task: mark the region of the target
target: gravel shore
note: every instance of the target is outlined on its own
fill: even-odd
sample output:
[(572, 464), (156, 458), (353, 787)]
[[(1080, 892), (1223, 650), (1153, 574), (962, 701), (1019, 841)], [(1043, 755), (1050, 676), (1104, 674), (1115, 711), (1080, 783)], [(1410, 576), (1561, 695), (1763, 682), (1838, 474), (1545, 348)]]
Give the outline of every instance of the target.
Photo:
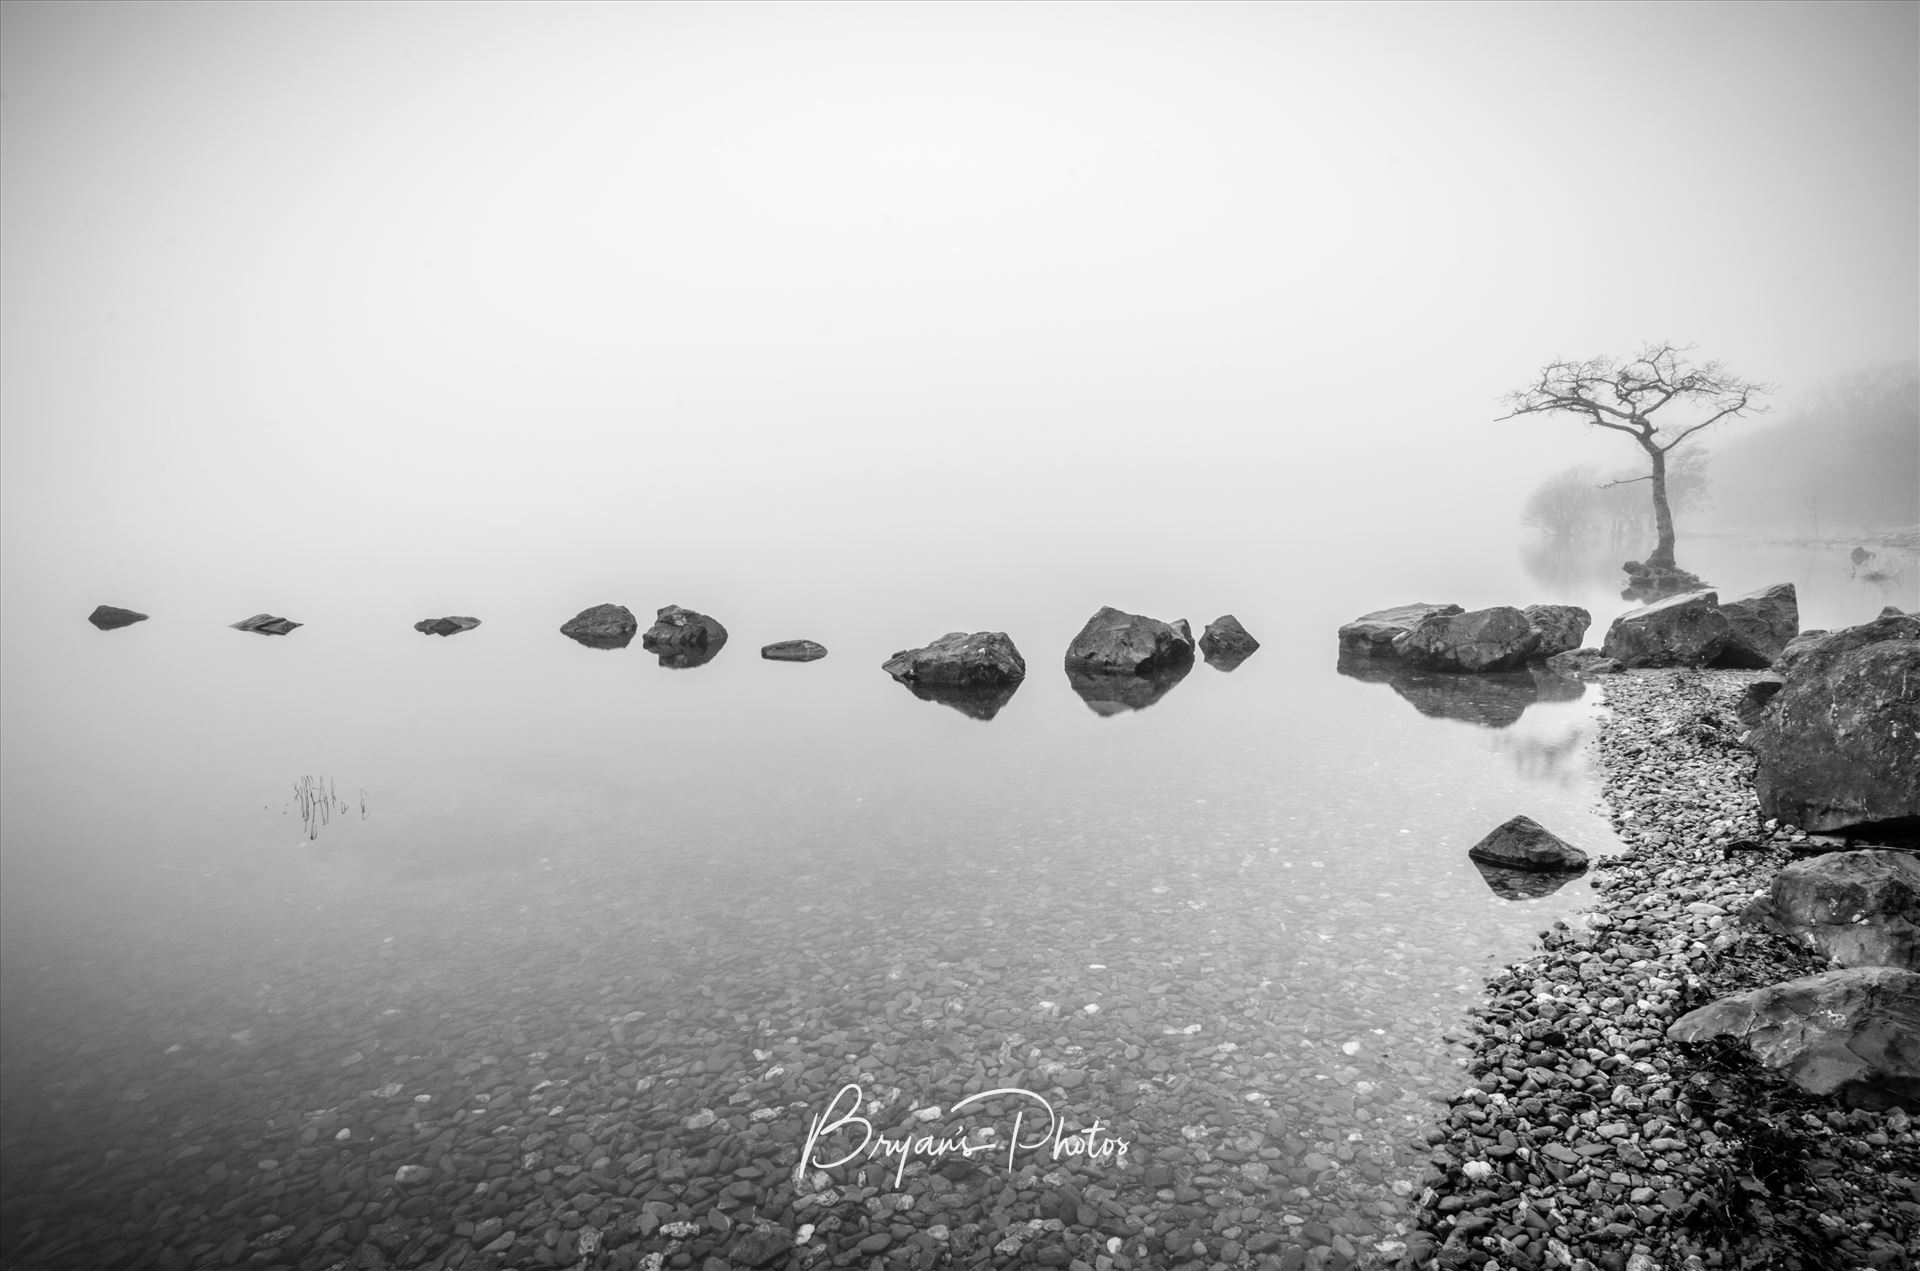
[(1494, 976), (1476, 1026), (1469, 1086), (1452, 1100), (1446, 1122), (1428, 1133), (1433, 1149), (1404, 1266), (1692, 1271), (1703, 1267), (1910, 1268), (1920, 1256), (1920, 1132), (1907, 1113), (1847, 1110), (1801, 1093), (1730, 1045), (1683, 1047), (1666, 1040), (1665, 1029), (1685, 1012), (1725, 995), (1819, 970), (1794, 943), (1741, 925), (1737, 914), (1784, 864), (1820, 846), (1792, 827), (1761, 823), (1752, 787), (1753, 757), (1741, 744), (1733, 706), (1750, 672), (1637, 672), (1608, 679), (1599, 757), (1607, 804), (1628, 851), (1597, 864), (1599, 900), (1584, 922), (1543, 932), (1543, 951)]

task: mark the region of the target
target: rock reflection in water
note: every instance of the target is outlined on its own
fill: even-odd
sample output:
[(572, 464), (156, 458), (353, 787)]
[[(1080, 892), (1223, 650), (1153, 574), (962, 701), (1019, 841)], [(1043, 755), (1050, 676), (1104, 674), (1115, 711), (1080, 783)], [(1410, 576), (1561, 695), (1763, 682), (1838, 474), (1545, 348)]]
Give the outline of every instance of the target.
[(978, 720), (992, 720), (1009, 701), (1023, 681), (989, 685), (960, 685), (923, 682), (905, 679), (896, 679), (919, 699), (942, 704)]
[(1469, 674), (1425, 671), (1378, 659), (1342, 656), (1336, 667), (1341, 675), (1371, 682), (1384, 682), (1425, 716), (1460, 720), (1491, 728), (1506, 728), (1518, 721), (1528, 706), (1540, 701), (1574, 701), (1583, 696), (1587, 687), (1583, 681), (1553, 674), (1542, 667), (1486, 674)]
[(713, 660), (726, 645), (726, 638), (722, 636), (705, 644), (691, 644), (683, 645), (643, 642), (643, 647), (658, 654), (659, 665), (671, 669), (689, 669), (701, 666)]
[(1190, 659), (1143, 674), (1093, 672), (1083, 668), (1069, 668), (1067, 672), (1070, 685), (1095, 713), (1105, 717), (1144, 709), (1161, 699), (1186, 677), (1194, 665)]
[(1491, 891), (1502, 898), (1511, 901), (1539, 899), (1554, 894), (1571, 881), (1585, 876), (1582, 872), (1520, 870), (1487, 865), (1476, 861), (1474, 865)]
[(631, 630), (623, 634), (593, 634), (563, 630), (563, 634), (578, 643), (587, 647), (606, 650), (622, 649), (628, 646), (636, 636)]

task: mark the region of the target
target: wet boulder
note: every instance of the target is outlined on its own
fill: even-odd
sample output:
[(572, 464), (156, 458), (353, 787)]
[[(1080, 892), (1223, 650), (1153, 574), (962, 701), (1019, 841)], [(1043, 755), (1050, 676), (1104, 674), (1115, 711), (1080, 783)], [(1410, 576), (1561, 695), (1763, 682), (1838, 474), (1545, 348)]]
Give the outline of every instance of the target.
[(927, 646), (897, 652), (883, 663), (883, 669), (897, 680), (910, 683), (973, 687), (1013, 684), (1025, 678), (1025, 662), (1005, 632), (948, 633)]
[(1260, 643), (1244, 627), (1235, 616), (1228, 614), (1218, 618), (1208, 625), (1198, 642), (1199, 649), (1209, 664), (1217, 669), (1228, 671), (1235, 669), (1260, 647)]
[(1743, 917), (1753, 924), (1803, 942), (1824, 956), (1834, 967), (1889, 966), (1920, 971), (1920, 858), (1901, 851), (1871, 849), (1831, 853), (1787, 865), (1774, 876), (1769, 893), (1750, 904)]
[(266, 613), (260, 613), (230, 625), (233, 629), (271, 635), (285, 635), (304, 624)]
[(761, 652), (762, 659), (791, 662), (809, 662), (826, 657), (828, 650), (822, 645), (812, 640), (801, 639), (775, 642), (762, 647)]
[(1541, 872), (1578, 872), (1588, 868), (1587, 854), (1562, 840), (1525, 815), (1516, 815), (1497, 827), (1468, 850), (1469, 858), (1477, 864), (1501, 868)]
[(1458, 615), (1464, 611), (1460, 605), (1417, 602), (1375, 611), (1363, 615), (1341, 626), (1338, 632), (1339, 649), (1342, 655), (1388, 658), (1394, 656), (1394, 642), (1430, 617)]
[(1083, 627), (1070, 644), (1064, 659), (1069, 669), (1138, 674), (1193, 660), (1195, 643), (1185, 619), (1169, 623), (1103, 606)]
[(480, 624), (480, 619), (468, 616), (448, 616), (439, 618), (423, 620), (414, 624), (414, 630), (426, 634), (448, 636), (474, 629)]
[(1798, 657), (1785, 674), (1785, 684), (1765, 707), (1748, 741), (1757, 754), (1755, 786), (1762, 813), (1818, 833), (1874, 825), (1907, 829), (1920, 824), (1920, 618), (1899, 615), (1830, 634)]
[(1720, 608), (1728, 623), (1727, 639), (1715, 659), (1720, 666), (1765, 668), (1776, 660), (1799, 631), (1796, 588), (1789, 582), (1773, 585), (1721, 603)]
[(1473, 611), (1428, 616), (1392, 642), (1395, 656), (1406, 665), (1428, 670), (1471, 673), (1491, 672), (1520, 668), (1535, 652), (1542, 638), (1522, 612), (1508, 605)]
[(1534, 656), (1549, 658), (1562, 653), (1579, 649), (1592, 620), (1590, 612), (1579, 606), (1555, 604), (1530, 605), (1521, 611), (1539, 637)]
[(728, 633), (718, 621), (710, 616), (675, 605), (669, 605), (657, 610), (655, 623), (642, 635), (643, 647), (657, 651), (664, 647), (683, 649), (689, 648), (716, 649), (728, 639)]
[(1716, 591), (1703, 590), (1681, 593), (1629, 611), (1614, 620), (1604, 640), (1602, 652), (1629, 668), (1649, 667), (1706, 666), (1718, 656), (1728, 637), (1728, 620), (1720, 610)]
[(560, 627), (561, 633), (580, 643), (599, 648), (624, 648), (630, 643), (638, 629), (637, 620), (631, 611), (623, 606), (607, 603), (584, 610)]
[(112, 630), (122, 628), (148, 619), (149, 615), (127, 609), (106, 605), (100, 605), (88, 616), (88, 621), (100, 630)]
[(1558, 653), (1549, 657), (1546, 662), (1547, 669), (1562, 676), (1580, 676), (1622, 673), (1625, 669), (1619, 661), (1592, 647), (1584, 647)]
[(1743, 1041), (1762, 1064), (1780, 1070), (1800, 1088), (1820, 1096), (1832, 1095), (1853, 1106), (1876, 1108), (1920, 1104), (1920, 974), (1899, 968), (1875, 966), (1835, 970), (1737, 994), (1691, 1012), (1670, 1026), (1666, 1035), (1676, 1042), (1697, 1043), (1724, 1036)]

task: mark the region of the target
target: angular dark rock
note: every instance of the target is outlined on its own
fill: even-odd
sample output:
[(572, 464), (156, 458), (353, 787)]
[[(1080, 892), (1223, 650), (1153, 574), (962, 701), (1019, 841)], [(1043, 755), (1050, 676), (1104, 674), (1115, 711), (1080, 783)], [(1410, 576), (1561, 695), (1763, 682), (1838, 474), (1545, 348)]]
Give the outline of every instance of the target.
[(423, 620), (414, 624), (414, 629), (422, 633), (442, 636), (446, 636), (470, 630), (480, 625), (480, 619), (468, 616), (447, 616), (436, 619)]
[(238, 622), (231, 624), (234, 629), (272, 635), (285, 635), (304, 624), (266, 613), (260, 613)]
[(1888, 966), (1920, 971), (1920, 858), (1902, 851), (1868, 849), (1832, 853), (1786, 865), (1774, 877), (1768, 894), (1750, 904), (1744, 916), (1750, 922), (1807, 944), (1829, 960), (1833, 967)]
[(828, 649), (813, 640), (799, 639), (775, 642), (762, 647), (761, 655), (764, 659), (791, 662), (808, 662), (827, 657)]
[(1260, 648), (1260, 642), (1249, 633), (1234, 615), (1228, 614), (1217, 618), (1207, 626), (1198, 643), (1198, 647), (1208, 663), (1218, 669), (1230, 672)]
[(1156, 703), (1182, 681), (1192, 668), (1192, 660), (1159, 667), (1143, 674), (1103, 671), (1081, 668), (1068, 668), (1067, 673), (1070, 686), (1095, 713), (1107, 717), (1130, 711), (1141, 710)]
[(100, 605), (88, 616), (88, 621), (102, 631), (122, 628), (148, 619), (149, 615), (127, 609), (106, 605)]
[(1629, 611), (1614, 620), (1602, 646), (1603, 653), (1629, 668), (1649, 667), (1706, 666), (1718, 656), (1728, 636), (1728, 619), (1719, 609), (1717, 592), (1706, 590), (1681, 593)]
[(1519, 870), (1580, 872), (1588, 867), (1588, 858), (1584, 852), (1566, 843), (1525, 815), (1516, 815), (1500, 825), (1469, 849), (1469, 858), (1479, 864)]
[(622, 606), (609, 603), (596, 606), (582, 611), (559, 628), (562, 634), (591, 647), (611, 649), (627, 647), (638, 630), (637, 620), (630, 610)]
[(1558, 674), (1573, 676), (1619, 674), (1625, 669), (1619, 661), (1592, 647), (1583, 647), (1551, 655), (1546, 662), (1547, 669)]
[(1785, 673), (1785, 684), (1764, 710), (1748, 741), (1756, 753), (1755, 787), (1762, 812), (1810, 831), (1825, 832), (1869, 825), (1910, 828), (1920, 824), (1920, 618), (1897, 616), (1834, 632), (1799, 654)]
[(1521, 611), (1539, 637), (1533, 656), (1547, 658), (1578, 649), (1592, 621), (1590, 611), (1578, 606), (1557, 604), (1529, 605)]
[(1432, 614), (1392, 642), (1395, 656), (1405, 664), (1427, 670), (1472, 673), (1482, 673), (1519, 668), (1534, 654), (1542, 637), (1520, 610), (1509, 606), (1498, 606), (1450, 615)]
[(729, 634), (718, 621), (710, 616), (675, 605), (668, 605), (657, 610), (655, 623), (642, 636), (643, 647), (656, 651), (664, 647), (685, 648), (716, 648), (727, 640)]
[(1691, 1012), (1670, 1026), (1666, 1035), (1675, 1042), (1696, 1043), (1723, 1036), (1743, 1040), (1762, 1064), (1781, 1070), (1797, 1085), (1816, 1095), (1835, 1095), (1852, 1106), (1920, 1105), (1920, 973), (1889, 967), (1867, 967), (1831, 971), (1737, 994)]
[(1416, 602), (1410, 604), (1374, 611), (1363, 615), (1341, 626), (1338, 632), (1339, 647), (1342, 655), (1393, 657), (1393, 642), (1429, 617), (1455, 615), (1464, 612), (1459, 605)]
[(993, 686), (1017, 683), (1025, 677), (1025, 662), (1005, 632), (948, 633), (927, 646), (895, 652), (882, 666), (894, 679), (921, 684), (940, 684), (967, 687)]
[(1776, 584), (1721, 603), (1720, 608), (1728, 623), (1727, 640), (1714, 661), (1719, 666), (1764, 668), (1776, 661), (1799, 630), (1796, 590), (1793, 583)]
[(1066, 666), (1085, 670), (1139, 674), (1193, 659), (1195, 644), (1185, 620), (1169, 623), (1103, 606), (1083, 627), (1070, 644), (1065, 656)]

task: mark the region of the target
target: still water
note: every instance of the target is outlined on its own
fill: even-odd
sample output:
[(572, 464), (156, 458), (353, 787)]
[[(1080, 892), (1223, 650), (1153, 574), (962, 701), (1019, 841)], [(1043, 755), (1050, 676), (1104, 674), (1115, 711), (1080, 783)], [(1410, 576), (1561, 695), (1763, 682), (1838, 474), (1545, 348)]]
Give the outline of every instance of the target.
[[(1361, 611), (1414, 600), (1589, 606), (1594, 644), (1620, 610), (1611, 549), (1557, 553), (1508, 545), (1482, 553), (1304, 561), (1289, 546), (1246, 545), (1232, 560), (1087, 562), (1067, 552), (968, 564), (871, 557), (798, 573), (704, 560), (646, 569), (613, 553), (455, 588), (382, 585), (278, 595), (49, 595), (7, 607), (3, 882), (5, 1258), (22, 1266), (339, 1266), (700, 1265), (1015, 1263), (1110, 1255), (1142, 1265), (1242, 1260), (1295, 1247), (1350, 1261), (1391, 1254), (1422, 1168), (1425, 1119), (1459, 1081), (1456, 1045), (1485, 973), (1592, 897), (1585, 878), (1544, 896), (1501, 895), (1464, 856), (1472, 841), (1522, 811), (1597, 855), (1616, 850), (1586, 757), (1598, 692), (1516, 676), (1471, 692), (1337, 675), (1334, 628)], [(1097, 712), (1068, 685), (1059, 654), (1102, 602), (1195, 625), (1233, 611), (1264, 645), (1231, 674), (1202, 664), (1141, 711)], [(1841, 551), (1705, 542), (1684, 562), (1733, 593), (1789, 579), (1800, 587), (1803, 627), (1844, 625), (1914, 601), (1912, 571), (1864, 582)], [(954, 629), (1006, 629), (1028, 659), (1028, 679), (989, 721), (916, 697), (878, 670), (886, 655)], [(707, 666), (668, 670), (642, 649), (588, 650), (557, 634), (560, 622), (601, 601), (712, 612), (733, 638)], [(958, 1161), (862, 1157), (793, 1177), (810, 1125), (850, 1083), (875, 1130), (999, 1134), (996, 1152)], [(762, 662), (761, 644), (804, 636), (832, 650), (814, 665)], [(264, 605), (308, 625), (281, 639), (224, 629)], [(100, 600), (150, 611), (152, 621), (102, 634), (82, 621)], [(482, 627), (447, 639), (409, 629), (443, 613), (476, 613)], [(859, 1145), (845, 1126), (809, 1162), (825, 1166)], [(1043, 1097), (1062, 1134), (1027, 1148)], [(952, 1105), (999, 1087), (1022, 1091), (962, 1114)]]

